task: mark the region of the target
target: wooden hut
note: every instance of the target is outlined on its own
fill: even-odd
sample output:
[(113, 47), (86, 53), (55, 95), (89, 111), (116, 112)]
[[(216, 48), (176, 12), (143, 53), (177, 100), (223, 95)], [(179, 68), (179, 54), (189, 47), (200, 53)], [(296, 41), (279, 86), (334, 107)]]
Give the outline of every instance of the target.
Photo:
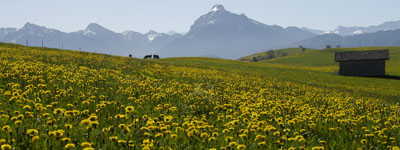
[(336, 52), (335, 55), (335, 61), (340, 63), (339, 75), (348, 76), (385, 76), (385, 72), (386, 60), (390, 59), (389, 52), (389, 50), (373, 50), (371, 51), (362, 51), (340, 52)]

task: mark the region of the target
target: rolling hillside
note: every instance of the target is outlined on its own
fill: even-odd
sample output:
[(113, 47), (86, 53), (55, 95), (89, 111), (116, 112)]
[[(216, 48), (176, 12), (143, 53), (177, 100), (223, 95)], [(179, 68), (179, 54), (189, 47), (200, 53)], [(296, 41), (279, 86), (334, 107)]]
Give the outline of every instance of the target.
[[(248, 62), (211, 58), (171, 58), (156, 60), (148, 60), (83, 52), (5, 44), (0, 43), (0, 149), (82, 149), (86, 150), (97, 149), (258, 149), (355, 149), (359, 148), (386, 149), (390, 146), (396, 148), (400, 140), (400, 108), (398, 103), (400, 99), (400, 80), (337, 76), (334, 72), (334, 64), (330, 64), (328, 60), (335, 49), (301, 53), (279, 58), (270, 63)], [(399, 63), (398, 48), (390, 48), (392, 56), (388, 69), (395, 75)], [(304, 60), (304, 63), (297, 62), (294, 60)]]
[(272, 64), (278, 64), (292, 66), (306, 67), (317, 68), (323, 68), (330, 71), (330, 72), (334, 72), (338, 71), (338, 63), (334, 61), (335, 53), (337, 51), (353, 51), (374, 50), (378, 50), (389, 49), (391, 58), (387, 62), (387, 74), (392, 75), (400, 76), (400, 47), (363, 47), (359, 48), (336, 48), (328, 49), (313, 51), (303, 54), (297, 54), (285, 57), (282, 57), (274, 59), (263, 61)]
[[(302, 53), (303, 53), (302, 49), (300, 48), (285, 48), (287, 49), (282, 49), (272, 50), (275, 51), (276, 58), (277, 57), (285, 57), (287, 56), (278, 55), (278, 53), (286, 53), (287, 55), (288, 56), (297, 54)], [(255, 57), (266, 57), (268, 51), (264, 51), (266, 52), (262, 52), (247, 56), (240, 58), (240, 60), (252, 60), (254, 56)], [(315, 51), (315, 49), (313, 49), (305, 48), (307, 49), (303, 52), (305, 53), (312, 52), (310, 51)], [(279, 51), (281, 52), (278, 52)]]

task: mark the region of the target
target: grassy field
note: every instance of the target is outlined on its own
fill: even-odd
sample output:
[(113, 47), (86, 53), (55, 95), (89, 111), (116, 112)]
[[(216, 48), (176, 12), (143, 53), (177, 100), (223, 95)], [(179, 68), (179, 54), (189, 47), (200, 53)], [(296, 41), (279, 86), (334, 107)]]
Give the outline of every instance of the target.
[(338, 63), (334, 61), (335, 53), (337, 51), (352, 51), (375, 50), (379, 50), (388, 49), (390, 52), (391, 59), (387, 61), (387, 73), (390, 75), (400, 76), (400, 47), (362, 47), (360, 48), (335, 48), (322, 50), (312, 51), (303, 55), (304, 54), (297, 54), (285, 57), (282, 57), (274, 59), (263, 61), (265, 62), (274, 64), (278, 64), (294, 66), (309, 67), (325, 68), (333, 72), (338, 72)]
[[(308, 63), (292, 65), (289, 60), (283, 61), (284, 57), (277, 59), (272, 63), (256, 62), (246, 62), (207, 58), (172, 58), (157, 60), (146, 60), (81, 52), (27, 47), (9, 44), (0, 44), (0, 145), (2, 149), (140, 149), (295, 149), (399, 149), (400, 135), (400, 112), (399, 100), (400, 80), (336, 76), (333, 65), (315, 65)], [(393, 57), (387, 69), (396, 70), (397, 59)], [(302, 57), (315, 52), (309, 52)], [(298, 56), (295, 54), (286, 58)]]
[[(302, 49), (300, 48), (285, 48), (287, 49), (282, 49), (274, 50), (276, 55), (278, 50), (280, 50), (283, 54), (284, 52), (288, 54), (288, 56), (303, 53)], [(266, 56), (266, 52), (261, 52), (259, 53), (258, 53), (251, 55), (240, 58), (241, 59), (247, 59), (251, 60), (254, 58), (252, 57)], [(310, 49), (308, 47), (304, 53), (307, 53), (313, 51), (317, 51), (314, 49)], [(284, 57), (286, 57), (285, 55)]]

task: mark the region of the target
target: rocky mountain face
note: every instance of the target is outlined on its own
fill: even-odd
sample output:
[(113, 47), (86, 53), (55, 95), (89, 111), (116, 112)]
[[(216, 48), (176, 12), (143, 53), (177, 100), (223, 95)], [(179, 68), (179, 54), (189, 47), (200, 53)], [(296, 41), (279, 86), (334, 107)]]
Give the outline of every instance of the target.
[(249, 18), (243, 14), (235, 14), (228, 11), (221, 5), (215, 5), (208, 13), (197, 19), (191, 27), (189, 32), (181, 38), (175, 40), (161, 48), (159, 52), (162, 56), (172, 57), (187, 56), (212, 56), (233, 59), (260, 51), (265, 49), (277, 47), (314, 36), (316, 34), (294, 27), (283, 28), (275, 25), (273, 26), (264, 24)]

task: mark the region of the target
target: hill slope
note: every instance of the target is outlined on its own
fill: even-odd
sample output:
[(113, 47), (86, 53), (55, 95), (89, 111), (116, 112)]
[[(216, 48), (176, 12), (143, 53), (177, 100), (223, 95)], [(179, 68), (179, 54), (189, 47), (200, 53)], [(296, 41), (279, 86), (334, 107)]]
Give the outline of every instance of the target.
[[(285, 48), (287, 49), (282, 49), (272, 50), (274, 55), (274, 58), (284, 57), (301, 53), (304, 53), (308, 52), (315, 51), (315, 49), (311, 49), (307, 48), (303, 52), (302, 48)], [(262, 52), (254, 54), (240, 58), (240, 60), (253, 60), (255, 58), (263, 58), (267, 57), (268, 53), (268, 51), (264, 51), (266, 52)], [(269, 58), (267, 59), (271, 59), (273, 58)], [(259, 59), (258, 61), (260, 61)]]
[[(221, 59), (203, 58), (173, 58), (157, 60), (148, 60), (55, 49), (42, 48), (0, 43), (0, 137), (2, 149), (191, 149), (210, 149), (214, 148), (241, 149), (275, 149), (295, 147), (302, 149), (355, 149), (365, 146), (366, 141), (370, 149), (384, 149), (388, 146), (377, 141), (392, 137), (389, 142), (397, 144), (400, 122), (400, 108), (398, 104), (400, 93), (400, 80), (394, 80), (337, 76), (333, 73), (319, 71), (309, 67), (298, 67), (290, 65), (245, 62)], [(375, 136), (367, 130), (380, 132)], [(282, 142), (287, 138), (291, 142)]]
[(316, 51), (312, 51), (308, 53), (292, 55), (292, 56), (278, 58), (264, 61), (268, 63), (286, 65), (292, 66), (307, 67), (323, 68), (332, 72), (338, 71), (338, 63), (334, 61), (335, 53), (337, 51), (355, 51), (372, 50), (376, 50), (389, 49), (391, 58), (387, 62), (387, 74), (392, 75), (400, 76), (400, 47), (362, 47), (360, 48), (336, 48), (320, 50)]

